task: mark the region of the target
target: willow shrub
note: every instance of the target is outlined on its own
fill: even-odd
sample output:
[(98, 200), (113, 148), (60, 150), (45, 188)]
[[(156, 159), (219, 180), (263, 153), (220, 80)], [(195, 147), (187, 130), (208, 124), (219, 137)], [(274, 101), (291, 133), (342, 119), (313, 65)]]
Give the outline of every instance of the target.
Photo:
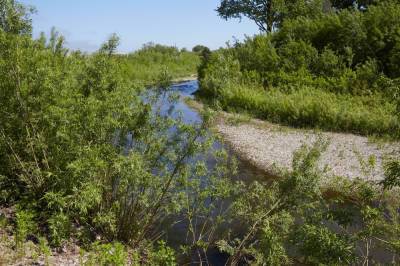
[(330, 181), (332, 185), (327, 189), (320, 188), (323, 174), (317, 167), (320, 156), (327, 146), (327, 142), (320, 140), (311, 147), (304, 146), (294, 154), (292, 172), (281, 172), (281, 178), (239, 186), (237, 196), (231, 206), (234, 220), (242, 226), (241, 233), (229, 235), (217, 242), (219, 248), (230, 255), (227, 265), (289, 265), (293, 264), (316, 265), (391, 264), (398, 264), (400, 256), (399, 241), (400, 232), (399, 228), (400, 220), (399, 212), (400, 198), (398, 194), (398, 162), (391, 163), (388, 167), (385, 181), (380, 185), (361, 180), (351, 180), (338, 178)]
[[(141, 86), (162, 77), (160, 84), (167, 84), (166, 79), (172, 76), (179, 76), (182, 72), (160, 75), (157, 67), (139, 71), (137, 80), (127, 76), (120, 57), (115, 55), (118, 38), (114, 35), (95, 54), (85, 55), (78, 52), (68, 52), (63, 46), (64, 39), (53, 32), (49, 42), (43, 37), (35, 41), (28, 35), (9, 34), (0, 29), (0, 97), (2, 109), (0, 115), (0, 182), (1, 206), (18, 205), (22, 213), (36, 213), (28, 218), (41, 225), (35, 235), (47, 234), (52, 246), (59, 246), (73, 237), (89, 245), (97, 235), (105, 242), (120, 241), (142, 250), (152, 245), (165, 228), (161, 228), (162, 222), (177, 216), (191, 226), (191, 236), (183, 243), (189, 255), (197, 249), (208, 249), (198, 243), (206, 236), (213, 239), (213, 230), (223, 222), (208, 214), (219, 212), (222, 198), (230, 196), (230, 186), (226, 178), (227, 168), (224, 164), (226, 157), (219, 153), (219, 162), (210, 168), (196, 158), (201, 154), (213, 154), (212, 141), (206, 130), (208, 119), (204, 118), (204, 123), (193, 126), (184, 125), (180, 119), (173, 120), (152, 108), (157, 101), (144, 102)], [(25, 220), (19, 217), (18, 243), (23, 243), (26, 237)], [(209, 218), (203, 222), (208, 225), (198, 232), (196, 227), (198, 215)], [(166, 88), (159, 88), (160, 96), (164, 94)]]

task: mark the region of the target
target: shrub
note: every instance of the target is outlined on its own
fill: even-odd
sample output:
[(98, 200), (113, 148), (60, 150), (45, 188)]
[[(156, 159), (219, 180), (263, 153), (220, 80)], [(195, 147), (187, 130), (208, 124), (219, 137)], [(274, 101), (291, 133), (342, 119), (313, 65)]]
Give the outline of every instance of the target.
[(143, 46), (143, 48), (133, 53), (123, 56), (119, 56), (119, 61), (123, 67), (125, 73), (130, 80), (134, 80), (141, 83), (146, 86), (151, 85), (157, 82), (157, 73), (163, 73), (167, 68), (170, 74), (174, 78), (186, 77), (196, 73), (198, 65), (200, 64), (200, 58), (199, 54), (194, 52), (180, 51), (175, 47), (164, 46), (150, 43)]
[(27, 238), (29, 234), (35, 234), (36, 230), (37, 230), (36, 221), (34, 220), (36, 216), (34, 212), (28, 210), (24, 210), (22, 209), (17, 211), (16, 216), (16, 229), (15, 242), (17, 249), (21, 249)]
[(306, 257), (307, 263), (314, 264), (336, 265), (343, 264), (349, 265), (355, 262), (354, 252), (355, 248), (354, 243), (345, 237), (339, 234), (337, 234), (329, 230), (325, 227), (320, 227), (313, 225), (304, 224), (300, 229), (295, 232), (294, 240), (299, 247), (300, 252)]
[(172, 266), (177, 265), (176, 261), (175, 252), (174, 250), (167, 246), (165, 242), (163, 241), (159, 241), (157, 246), (158, 246), (156, 251), (152, 252), (150, 258), (150, 265), (159, 265)]
[(300, 69), (309, 69), (316, 60), (318, 56), (318, 52), (312, 45), (308, 44), (303, 41), (290, 41), (279, 47), (279, 54), (281, 58), (280, 67), (283, 71), (288, 72), (292, 72), (297, 71)]
[(127, 265), (128, 254), (123, 244), (117, 242), (105, 244), (100, 243), (96, 242), (92, 246), (92, 250), (87, 261), (86, 260), (85, 265), (114, 265), (112, 266)]
[(247, 38), (243, 44), (239, 43), (235, 44), (233, 51), (231, 51), (234, 56), (240, 63), (241, 70), (249, 71), (253, 70), (262, 73), (267, 72), (273, 70), (279, 65), (280, 59), (278, 54), (273, 44), (268, 36), (260, 35), (253, 38)]
[(225, 110), (244, 111), (274, 122), (282, 122), (288, 125), (306, 127), (316, 127), (328, 130), (352, 132), (365, 135), (388, 135), (398, 139), (398, 122), (400, 115), (394, 107), (397, 103), (398, 87), (397, 80), (399, 76), (395, 76), (399, 41), (400, 13), (400, 6), (390, 1), (371, 6), (366, 10), (342, 10), (309, 17), (301, 16), (285, 20), (279, 29), (269, 35), (259, 35), (246, 39), (243, 43), (237, 42), (232, 46), (217, 51), (201, 70), (200, 81), (201, 89), (199, 93), (212, 102), (219, 101)]
[(68, 240), (68, 239), (70, 235), (71, 227), (71, 223), (68, 216), (66, 214), (62, 213), (55, 213), (48, 219), (50, 235), (52, 245), (59, 247), (62, 243), (64, 241)]

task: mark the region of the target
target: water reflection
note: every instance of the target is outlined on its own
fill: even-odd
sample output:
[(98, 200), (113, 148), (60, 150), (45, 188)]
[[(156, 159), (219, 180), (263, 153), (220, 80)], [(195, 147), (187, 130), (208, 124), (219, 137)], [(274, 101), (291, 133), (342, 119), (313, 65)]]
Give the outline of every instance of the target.
[[(156, 90), (157, 98), (153, 106), (153, 110), (158, 112), (162, 115), (176, 119), (180, 119), (183, 123), (193, 125), (198, 125), (202, 123), (202, 118), (198, 111), (194, 110), (185, 103), (184, 97), (194, 98), (193, 94), (198, 90), (199, 86), (198, 81), (189, 81), (172, 85), (168, 90)], [(178, 250), (180, 246), (186, 244), (187, 238), (188, 225), (186, 221), (182, 221), (173, 225), (168, 227), (169, 225), (180, 218), (178, 217), (173, 217), (169, 220), (164, 221), (164, 228), (166, 231), (166, 239), (171, 246)], [(230, 177), (236, 180), (242, 180), (246, 182), (250, 182), (256, 180), (265, 180), (265, 174), (249, 164), (248, 162), (238, 160), (238, 171)], [(202, 255), (207, 257), (207, 260), (210, 265), (225, 265), (228, 256), (220, 252), (215, 248), (211, 248), (207, 253)], [(211, 152), (208, 154), (201, 154), (192, 159), (194, 164), (195, 161), (205, 161), (210, 170), (216, 163), (216, 159)], [(230, 160), (236, 160), (235, 156), (230, 147), (220, 141), (216, 140), (213, 144), (213, 150), (219, 150), (223, 148), (228, 151)], [(197, 256), (186, 262), (191, 265), (198, 265), (194, 261), (198, 260)], [(230, 229), (234, 225), (230, 224), (220, 230), (224, 231)], [(224, 205), (228, 206), (230, 202), (223, 202)], [(235, 231), (240, 231), (237, 227)], [(219, 232), (220, 236), (223, 233)]]

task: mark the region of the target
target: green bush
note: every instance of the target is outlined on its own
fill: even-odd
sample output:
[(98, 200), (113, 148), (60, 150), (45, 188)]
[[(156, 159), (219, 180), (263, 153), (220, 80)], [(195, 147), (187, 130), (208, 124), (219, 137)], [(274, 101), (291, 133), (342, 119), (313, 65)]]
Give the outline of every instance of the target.
[(214, 103), (218, 101), (225, 110), (245, 111), (261, 118), (298, 127), (314, 127), (328, 130), (352, 132), (365, 135), (387, 135), (398, 139), (400, 116), (396, 108), (400, 86), (398, 82), (400, 76), (396, 74), (398, 50), (400, 42), (400, 5), (387, 1), (371, 6), (366, 10), (349, 9), (326, 13), (313, 17), (297, 16), (293, 19), (286, 19), (278, 30), (270, 34), (254, 36), (227, 48), (216, 51), (201, 67), (199, 73), (201, 89), (199, 94)]
[(163, 73), (167, 69), (173, 78), (178, 78), (187, 77), (196, 73), (198, 65), (200, 64), (200, 56), (194, 52), (180, 51), (175, 47), (171, 47), (150, 43), (143, 46), (143, 48), (127, 55), (119, 55), (119, 60), (128, 79), (139, 81), (145, 85), (151, 85), (157, 81), (155, 77)]
[(92, 249), (88, 259), (85, 263), (85, 265), (104, 265), (120, 266), (127, 265), (128, 254), (123, 244), (117, 242), (105, 244), (101, 244), (96, 242), (92, 245)]
[(50, 235), (52, 245), (59, 247), (62, 243), (63, 241), (67, 241), (69, 238), (71, 230), (71, 223), (68, 216), (66, 214), (62, 213), (57, 213), (55, 214), (54, 214), (48, 219)]
[(174, 250), (167, 246), (165, 242), (163, 241), (159, 241), (158, 244), (157, 250), (152, 253), (151, 253), (149, 266), (150, 265), (159, 265), (172, 266), (177, 265), (176, 261), (175, 252)]
[(17, 249), (19, 249), (23, 248), (23, 246), (29, 234), (30, 235), (35, 234), (37, 230), (37, 225), (35, 220), (34, 220), (36, 216), (34, 212), (26, 210), (18, 210), (16, 214), (16, 227), (15, 242)]
[[(283, 71), (288, 72), (294, 72), (300, 69), (309, 69), (318, 56), (318, 51), (312, 46), (302, 41), (297, 42), (295, 41), (290, 41), (282, 45), (279, 49), (279, 54), (281, 57), (280, 67)], [(275, 69), (271, 69), (272, 71)]]
[(303, 225), (299, 230), (295, 232), (294, 240), (299, 246), (300, 252), (306, 257), (307, 263), (313, 264), (336, 265), (344, 264), (349, 265), (355, 263), (354, 251), (355, 247), (351, 240), (339, 234), (336, 234), (324, 227), (318, 227), (314, 225)]

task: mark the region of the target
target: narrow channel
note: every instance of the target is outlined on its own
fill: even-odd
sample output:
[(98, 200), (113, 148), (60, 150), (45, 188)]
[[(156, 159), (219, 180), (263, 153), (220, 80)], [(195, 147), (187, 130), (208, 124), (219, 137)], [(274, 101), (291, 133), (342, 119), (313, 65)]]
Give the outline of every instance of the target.
[[(161, 93), (156, 103), (162, 115), (167, 115), (172, 118), (176, 119), (180, 118), (185, 124), (194, 125), (202, 123), (202, 116), (198, 111), (192, 108), (185, 103), (185, 98), (190, 97), (188, 98), (194, 99), (194, 94), (199, 88), (199, 84), (197, 80), (191, 80), (174, 84), (163, 93)], [(231, 176), (232, 179), (239, 180), (247, 183), (257, 180), (266, 180), (267, 176), (264, 172), (256, 168), (249, 163), (238, 158), (230, 147), (217, 139), (212, 146), (216, 149), (224, 148), (228, 153), (230, 157), (235, 159), (237, 163), (237, 170), (236, 174)], [(165, 228), (167, 241), (170, 245), (178, 250), (180, 246), (185, 244), (186, 239), (187, 225), (184, 221), (169, 228)], [(206, 254), (208, 262), (214, 266), (225, 265), (228, 258), (228, 256), (220, 252), (215, 248), (211, 248)], [(216, 163), (212, 156), (206, 156), (202, 158), (206, 160), (207, 164), (210, 168)], [(236, 228), (235, 231), (240, 234), (240, 228)], [(185, 261), (181, 261), (181, 263), (190, 263)], [(168, 220), (165, 224), (169, 224)]]
[[(202, 122), (202, 118), (200, 113), (186, 104), (184, 99), (187, 97), (194, 99), (194, 94), (199, 88), (199, 84), (197, 80), (192, 80), (179, 83), (173, 84), (159, 100), (161, 105), (161, 110), (163, 114), (167, 114), (173, 118), (181, 117), (184, 123), (194, 125)], [(237, 159), (238, 165), (237, 174), (231, 178), (249, 183), (256, 180), (259, 181), (265, 181), (272, 178), (262, 171), (256, 168), (246, 161), (240, 160), (229, 146), (220, 141), (216, 141), (213, 146), (217, 149), (223, 148), (227, 150), (229, 155)], [(186, 224), (182, 223), (174, 226), (170, 229), (167, 232), (168, 243), (177, 248), (185, 242), (185, 233), (187, 230)], [(211, 249), (206, 255), (210, 264), (215, 266), (224, 265), (228, 257), (216, 249)], [(382, 249), (377, 249), (372, 252), (375, 259), (383, 263), (390, 263), (390, 254), (386, 251)], [(180, 99), (176, 101), (170, 100), (172, 95), (177, 95)], [(207, 158), (207, 163), (211, 165), (214, 163), (213, 158)], [(333, 231), (337, 230), (335, 224), (328, 225)], [(241, 232), (241, 228), (236, 228), (237, 234)]]

